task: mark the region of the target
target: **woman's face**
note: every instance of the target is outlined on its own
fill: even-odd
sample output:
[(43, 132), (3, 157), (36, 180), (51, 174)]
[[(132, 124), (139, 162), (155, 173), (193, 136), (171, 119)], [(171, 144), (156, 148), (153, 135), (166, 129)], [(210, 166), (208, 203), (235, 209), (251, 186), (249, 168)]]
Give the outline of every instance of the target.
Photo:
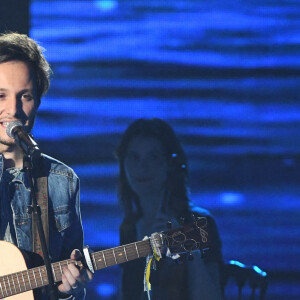
[(167, 177), (167, 162), (160, 142), (156, 138), (148, 137), (138, 136), (132, 139), (128, 147), (126, 156), (125, 157), (124, 166), (127, 179), (129, 184), (133, 191), (135, 191), (139, 197), (155, 195), (163, 191)]

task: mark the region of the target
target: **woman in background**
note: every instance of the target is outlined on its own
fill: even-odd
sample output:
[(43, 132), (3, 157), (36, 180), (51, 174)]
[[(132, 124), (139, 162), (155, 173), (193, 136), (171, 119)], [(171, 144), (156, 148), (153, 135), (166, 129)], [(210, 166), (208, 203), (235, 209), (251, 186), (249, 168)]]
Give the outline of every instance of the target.
[[(120, 245), (142, 240), (144, 236), (150, 236), (152, 232), (165, 231), (167, 222), (171, 221), (174, 228), (179, 226), (179, 219), (184, 218), (185, 222), (193, 222), (193, 216), (203, 216), (207, 217), (212, 243), (212, 248), (208, 255), (202, 258), (200, 252), (195, 252), (193, 261), (185, 261), (181, 264), (176, 264), (172, 259), (163, 259), (157, 262), (157, 270), (151, 272), (152, 300), (221, 300), (220, 276), (219, 272), (222, 261), (221, 244), (215, 221), (207, 210), (193, 206), (188, 197), (188, 188), (187, 184), (188, 170), (186, 156), (180, 143), (171, 127), (161, 119), (138, 119), (127, 128), (116, 151), (120, 169), (118, 191), (119, 199), (124, 209), (124, 218), (120, 227)], [(134, 300), (147, 299), (143, 283), (145, 263), (145, 257), (134, 261), (123, 264), (121, 295), (122, 300)]]

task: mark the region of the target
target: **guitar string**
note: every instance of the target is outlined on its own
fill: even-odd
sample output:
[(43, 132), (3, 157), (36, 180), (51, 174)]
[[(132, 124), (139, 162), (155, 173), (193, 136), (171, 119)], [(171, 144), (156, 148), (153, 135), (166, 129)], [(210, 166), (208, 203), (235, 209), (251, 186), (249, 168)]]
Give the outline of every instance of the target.
[[(33, 289), (39, 287), (43, 286), (48, 284), (48, 279), (45, 266), (39, 267), (11, 274), (0, 277), (0, 282), (2, 297), (7, 297), (13, 295)], [(60, 263), (61, 265), (66, 266), (71, 260), (66, 260), (61, 262)], [(54, 263), (54, 272), (59, 275), (61, 275), (61, 272), (56, 272), (55, 267), (60, 264), (58, 263)], [(3, 290), (2, 285), (4, 285), (5, 289), (5, 293)], [(13, 290), (11, 287), (11, 282), (13, 285)], [(5, 287), (9, 286), (9, 290)], [(61, 279), (61, 277), (58, 278)], [(16, 287), (19, 286), (19, 288)]]

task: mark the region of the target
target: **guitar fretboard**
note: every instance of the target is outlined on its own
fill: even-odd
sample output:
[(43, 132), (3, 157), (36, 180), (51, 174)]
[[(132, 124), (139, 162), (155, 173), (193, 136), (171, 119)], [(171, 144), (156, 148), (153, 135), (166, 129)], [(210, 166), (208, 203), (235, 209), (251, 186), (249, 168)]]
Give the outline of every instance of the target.
[(95, 270), (97, 270), (126, 262), (142, 257), (144, 257), (152, 253), (151, 245), (149, 240), (142, 241), (133, 243), (118, 247), (97, 252), (91, 254), (91, 257)]
[[(152, 253), (150, 242), (150, 240), (141, 241), (117, 247), (96, 252), (91, 254), (91, 258), (95, 270), (101, 269), (133, 260), (142, 257), (144, 257)], [(11, 274), (0, 277), (0, 297), (3, 298), (11, 296), (41, 287), (47, 285), (48, 285), (48, 280), (46, 268), (45, 266), (35, 268)], [(80, 267), (84, 266), (81, 261), (76, 261), (69, 259), (51, 264), (55, 283), (61, 281), (63, 269), (72, 263)]]

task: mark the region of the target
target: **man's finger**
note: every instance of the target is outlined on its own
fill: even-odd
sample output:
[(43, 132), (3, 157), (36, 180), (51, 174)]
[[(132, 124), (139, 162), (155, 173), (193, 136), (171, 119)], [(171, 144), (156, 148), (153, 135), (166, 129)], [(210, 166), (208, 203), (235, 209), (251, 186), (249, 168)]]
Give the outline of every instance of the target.
[(74, 249), (71, 254), (70, 258), (74, 260), (79, 260), (82, 256), (81, 252), (77, 249)]

